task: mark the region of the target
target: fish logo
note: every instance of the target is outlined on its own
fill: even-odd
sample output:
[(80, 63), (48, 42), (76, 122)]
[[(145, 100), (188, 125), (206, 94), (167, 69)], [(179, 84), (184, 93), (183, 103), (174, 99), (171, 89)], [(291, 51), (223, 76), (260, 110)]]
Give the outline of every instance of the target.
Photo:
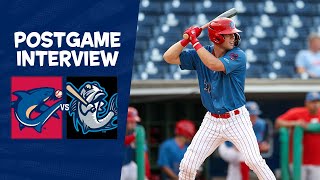
[(118, 107), (117, 102), (118, 96), (117, 92), (110, 97), (109, 102), (106, 101), (108, 94), (104, 88), (97, 82), (93, 81), (94, 82), (86, 82), (78, 89), (71, 83), (68, 82), (66, 88), (68, 92), (67, 94), (72, 98), (70, 105), (69, 115), (72, 116), (74, 128), (78, 133), (81, 127), (81, 131), (84, 135), (90, 132), (103, 132), (117, 128), (117, 124), (115, 122), (117, 119), (118, 111)]
[[(30, 127), (35, 129), (39, 133), (41, 133), (44, 125), (49, 119), (52, 116), (60, 120), (60, 118), (56, 112), (59, 108), (62, 101), (62, 99), (50, 106), (46, 105), (45, 103), (50, 100), (56, 100), (61, 98), (61, 90), (57, 90), (56, 92), (54, 88), (46, 87), (36, 88), (26, 91), (14, 91), (12, 94), (18, 97), (18, 100), (11, 102), (11, 106), (14, 110), (14, 114), (16, 118), (19, 122), (20, 131), (26, 127)], [(37, 117), (33, 118), (31, 116), (33, 112), (41, 113)]]

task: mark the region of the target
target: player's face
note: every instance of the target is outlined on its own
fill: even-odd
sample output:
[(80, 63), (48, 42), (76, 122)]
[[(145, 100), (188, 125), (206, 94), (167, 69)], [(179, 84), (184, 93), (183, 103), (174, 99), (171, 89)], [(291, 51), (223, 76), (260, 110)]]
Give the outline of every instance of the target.
[(311, 40), (310, 44), (310, 48), (312, 51), (319, 52), (320, 50), (320, 38), (315, 38)]
[(191, 141), (192, 140), (186, 137), (184, 137), (184, 144), (190, 144)]
[(222, 43), (222, 47), (228, 50), (230, 50), (234, 48), (235, 36), (235, 34), (226, 34), (224, 35), (223, 35), (225, 39), (224, 43)]
[(309, 101), (311, 102), (306, 102), (306, 105), (310, 112), (315, 113), (319, 110), (320, 106), (320, 101)]
[(318, 109), (319, 111), (320, 105), (320, 101), (310, 101), (306, 103), (307, 108), (311, 111), (316, 112)]
[(250, 119), (253, 125), (254, 124), (255, 124), (256, 121), (258, 116), (256, 115), (250, 115)]
[(135, 129), (137, 124), (136, 122), (127, 121), (127, 131), (130, 131)]

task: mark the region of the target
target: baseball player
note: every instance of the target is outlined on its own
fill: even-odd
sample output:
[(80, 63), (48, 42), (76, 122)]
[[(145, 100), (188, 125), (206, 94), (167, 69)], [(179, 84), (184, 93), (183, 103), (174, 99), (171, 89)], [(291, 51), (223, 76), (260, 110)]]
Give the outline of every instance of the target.
[(167, 140), (160, 145), (158, 159), (158, 165), (161, 169), (162, 173), (162, 178), (160, 179), (167, 180), (178, 180), (179, 166), (184, 154), (186, 151), (187, 147), (194, 135), (196, 131), (195, 126), (193, 122), (189, 120), (181, 120), (176, 123), (175, 132), (175, 137)]
[[(219, 146), (219, 153), (222, 159), (229, 163), (227, 176), (226, 180), (249, 180), (249, 168), (245, 165), (243, 155), (234, 147), (232, 143), (228, 142), (226, 142)], [(262, 113), (257, 103), (253, 101), (248, 101), (245, 106), (249, 112), (251, 122), (252, 122), (255, 135), (256, 135), (259, 146), (260, 152), (266, 152), (268, 151), (270, 147), (269, 143), (265, 140), (265, 136), (267, 128), (266, 121), (261, 118), (258, 116)]]
[[(125, 153), (124, 160), (121, 172), (121, 180), (137, 180), (137, 176), (138, 176), (137, 172), (138, 170), (137, 165), (134, 160), (135, 160), (135, 130), (137, 125), (138, 127), (137, 123), (141, 121), (141, 118), (139, 117), (137, 109), (133, 107), (129, 107), (128, 109), (127, 124), (126, 128), (125, 145)], [(146, 177), (150, 177), (150, 166), (147, 153), (146, 151), (145, 156), (145, 167)]]
[[(316, 123), (320, 123), (320, 94), (317, 92), (308, 92), (305, 98), (305, 107), (297, 107), (290, 109), (286, 112), (277, 118), (276, 123), (276, 128), (285, 127), (292, 128), (296, 126), (300, 126), (304, 128), (307, 128), (309, 124)], [(320, 154), (319, 156), (320, 148), (320, 134), (306, 131), (305, 130), (303, 138), (303, 153), (302, 157), (301, 180), (315, 180), (319, 179), (320, 175)], [(290, 135), (289, 161), (292, 165), (292, 132), (291, 130)]]
[[(240, 152), (244, 155), (244, 159), (246, 163), (257, 175), (262, 180), (273, 180), (276, 178), (262, 157), (261, 157), (256, 137), (253, 130), (248, 111), (245, 107), (245, 101), (244, 88), (246, 72), (246, 54), (238, 47), (240, 40), (239, 30), (235, 27), (235, 23), (229, 18), (218, 18), (209, 23), (208, 29), (209, 39), (215, 44), (203, 47), (197, 38), (200, 34), (202, 29), (198, 27), (190, 27), (184, 33), (189, 35), (189, 39), (184, 39), (174, 44), (164, 53), (163, 58), (167, 63), (180, 65), (181, 69), (196, 70), (198, 77), (199, 84), (202, 103), (207, 110), (202, 123), (186, 152), (183, 159), (180, 164), (179, 179), (188, 180), (194, 180), (197, 170), (208, 156), (212, 154), (218, 146), (227, 140), (233, 143)], [(183, 50), (188, 43), (191, 43), (194, 49)]]

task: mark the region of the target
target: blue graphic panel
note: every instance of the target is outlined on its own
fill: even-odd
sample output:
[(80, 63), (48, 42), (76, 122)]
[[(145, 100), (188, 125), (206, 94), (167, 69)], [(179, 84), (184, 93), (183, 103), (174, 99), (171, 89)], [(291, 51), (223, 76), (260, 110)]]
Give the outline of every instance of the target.
[[(18, 0), (5, 0), (0, 2), (0, 17), (1, 21), (0, 42), (0, 73), (1, 81), (0, 100), (0, 179), (109, 179), (120, 180), (120, 170), (124, 153), (123, 144), (132, 70), (132, 64), (136, 34), (139, 0), (108, 1), (104, 0), (81, 1), (77, 0), (32, 0), (28, 1)], [(67, 139), (67, 111), (61, 107), (66, 107), (68, 97), (66, 87), (68, 77), (100, 77), (115, 77), (117, 82), (116, 95), (117, 123), (116, 127), (117, 131), (109, 138)], [(12, 139), (11, 124), (15, 108), (12, 107), (12, 77), (24, 77), (28, 78), (39, 77), (62, 77), (62, 89), (55, 89), (55, 95), (50, 91), (50, 98), (62, 98), (59, 102), (60, 109), (52, 112), (53, 119), (34, 128), (20, 126), (22, 132), (26, 129), (34, 132), (35, 136), (40, 133), (45, 133), (49, 122), (62, 122), (62, 138), (52, 139), (26, 138)], [(46, 112), (50, 105), (38, 102), (42, 108), (31, 105), (26, 108), (27, 118), (21, 122), (26, 122), (39, 113)], [(21, 100), (23, 93), (16, 92), (15, 98)], [(34, 81), (35, 88), (46, 88), (42, 86), (35, 86), (41, 82)], [(23, 87), (23, 83), (27, 84), (30, 82), (22, 82), (19, 86)], [(62, 117), (58, 116), (55, 112), (61, 113)], [(26, 88), (24, 92), (33, 91)], [(108, 98), (112, 98), (113, 92)]]

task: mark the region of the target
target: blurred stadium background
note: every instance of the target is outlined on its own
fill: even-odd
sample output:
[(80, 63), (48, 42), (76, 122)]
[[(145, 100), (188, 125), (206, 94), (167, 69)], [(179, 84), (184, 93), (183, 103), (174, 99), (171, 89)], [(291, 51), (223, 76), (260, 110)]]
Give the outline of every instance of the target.
[[(318, 0), (234, 0), (228, 1), (214, 0), (141, 0), (138, 21), (136, 47), (134, 59), (131, 93), (131, 104), (138, 109), (143, 120), (142, 123), (146, 130), (152, 172), (157, 175), (160, 171), (156, 164), (159, 144), (167, 138), (173, 136), (174, 123), (181, 118), (186, 118), (196, 121), (199, 126), (205, 112), (200, 99), (197, 79), (195, 73), (191, 71), (181, 71), (178, 66), (165, 63), (162, 58), (164, 51), (174, 43), (181, 39), (183, 31), (192, 24), (201, 26), (223, 12), (234, 7), (238, 10), (238, 15), (234, 19), (238, 28), (242, 30), (240, 47), (247, 53), (247, 77), (245, 89), (247, 100), (254, 100), (258, 102), (263, 112), (262, 116), (270, 121), (271, 129), (272, 151), (265, 155), (270, 168), (278, 173), (279, 165), (279, 150), (278, 133), (271, 128), (275, 118), (290, 108), (296, 106), (303, 106), (305, 93), (309, 91), (320, 91), (320, 79), (310, 79), (300, 76), (296, 73), (294, 60), (298, 50), (307, 49), (307, 37), (310, 32), (320, 33), (320, 5)], [(205, 161), (204, 174), (205, 179), (215, 179), (226, 176), (227, 164), (215, 153)], [(207, 31), (204, 30), (199, 41), (204, 45), (211, 44), (207, 37)]]

